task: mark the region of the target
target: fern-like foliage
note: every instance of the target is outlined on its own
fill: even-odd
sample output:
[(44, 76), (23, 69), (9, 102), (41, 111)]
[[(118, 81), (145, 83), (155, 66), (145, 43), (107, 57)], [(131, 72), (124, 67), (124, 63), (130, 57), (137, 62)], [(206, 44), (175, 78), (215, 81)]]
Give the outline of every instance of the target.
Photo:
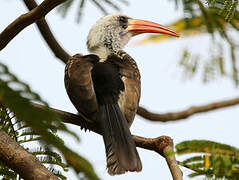
[[(235, 10), (232, 15), (227, 14), (229, 19), (225, 18), (225, 10), (228, 6), (221, 3), (221, 6), (219, 6), (217, 1), (210, 1), (209, 5), (203, 3), (199, 0), (185, 0), (183, 6), (184, 4), (184, 11), (186, 17), (167, 25), (176, 31), (181, 34), (181, 38), (190, 36), (194, 36), (199, 34), (208, 33), (211, 35), (212, 39), (211, 43), (212, 49), (217, 49), (217, 52), (209, 50), (208, 54), (209, 54), (208, 60), (203, 59), (200, 52), (197, 52), (197, 56), (204, 61), (206, 61), (206, 63), (203, 62), (203, 78), (204, 82), (208, 82), (214, 79), (216, 79), (214, 75), (219, 74), (214, 72), (218, 68), (214, 66), (217, 66), (219, 62), (222, 70), (223, 69), (223, 75), (225, 75), (234, 81), (235, 85), (239, 85), (238, 61), (236, 57), (238, 50), (238, 44), (236, 39), (232, 35), (232, 30), (238, 34), (239, 32), (239, 11)], [(221, 46), (221, 50), (225, 49), (229, 49), (230, 55), (230, 59), (226, 59), (225, 57), (216, 45), (215, 39), (215, 35), (220, 35), (220, 41), (224, 40), (226, 42), (224, 46)], [(139, 42), (140, 43), (155, 42), (159, 42), (165, 40), (170, 37), (166, 35), (151, 35)], [(226, 68), (221, 66), (228, 64), (231, 68), (229, 73), (224, 71)], [(194, 59), (188, 58), (187, 62), (193, 63)], [(184, 52), (181, 59), (185, 58), (184, 57)], [(197, 69), (193, 72), (199, 72)], [(186, 66), (184, 69), (188, 69)]]
[[(21, 121), (17, 121), (13, 113), (12, 113), (2, 104), (0, 104), (0, 129), (1, 129), (8, 133), (8, 135), (16, 141), (21, 145), (28, 149), (28, 151), (35, 155), (40, 161), (43, 164), (47, 164), (52, 166), (52, 169), (55, 174), (56, 175), (60, 178), (64, 180), (67, 178), (61, 173), (62, 172), (56, 170), (55, 167), (56, 165), (61, 167), (64, 171), (68, 171), (67, 166), (66, 164), (62, 162), (62, 159), (60, 155), (55, 152), (51, 151), (47, 146), (43, 148), (41, 147), (36, 148), (32, 149), (32, 142), (39, 142), (41, 139), (41, 137), (35, 133), (33, 131), (31, 127), (27, 126)], [(0, 175), (4, 179), (20, 179), (19, 175), (18, 174), (7, 167), (2, 163), (0, 163)], [(25, 144), (28, 143), (27, 145)]]
[[(76, 15), (77, 19), (76, 17), (77, 22), (80, 22), (81, 19), (84, 11), (83, 11), (86, 5), (87, 1), (88, 1), (94, 4), (104, 15), (108, 14), (108, 12), (107, 7), (111, 8), (117, 11), (120, 11), (121, 9), (120, 7), (115, 1), (111, 0), (80, 0), (77, 2), (77, 0), (67, 0), (66, 2), (61, 5), (58, 9), (58, 12), (64, 17), (65, 17), (71, 6), (75, 3), (78, 3), (77, 16)], [(126, 5), (128, 5), (128, 1), (126, 0), (119, 0), (119, 2), (118, 3)]]
[(199, 59), (200, 58), (199, 55), (194, 55), (191, 53), (186, 49), (185, 49), (183, 53), (182, 57), (179, 62), (179, 65), (183, 67), (183, 70), (184, 78), (189, 79), (193, 78), (195, 74), (198, 69)]
[(208, 50), (208, 54), (210, 54), (209, 58), (205, 60), (200, 57), (200, 54), (194, 54), (187, 49), (184, 50), (181, 58), (179, 62), (179, 65), (183, 71), (182, 71), (185, 78), (190, 80), (190, 79), (194, 78), (199, 69), (203, 69), (200, 73), (202, 74), (202, 79), (204, 83), (208, 83), (222, 76), (231, 78), (231, 74), (228, 73), (225, 69), (225, 60), (223, 51), (222, 46), (220, 43), (216, 43)]
[(209, 18), (208, 21), (209, 23), (210, 19), (211, 21), (210, 16), (208, 16), (206, 8), (208, 7), (211, 8), (215, 8), (220, 9), (220, 15), (224, 16), (225, 20), (229, 21), (233, 18), (234, 14), (235, 13), (238, 6), (238, 0), (174, 0), (176, 6), (178, 7), (179, 4), (182, 4), (184, 9), (185, 15), (189, 17), (192, 17), (199, 14), (199, 13), (203, 14), (205, 18)]
[[(65, 171), (67, 171), (67, 165), (62, 162), (60, 155), (54, 152), (50, 147), (55, 147), (63, 154), (69, 166), (70, 166), (78, 173), (82, 173), (89, 179), (99, 179), (95, 173), (91, 164), (85, 159), (65, 146), (63, 140), (57, 136), (56, 131), (59, 130), (63, 131), (73, 136), (79, 140), (78, 136), (67, 128), (56, 114), (50, 110), (48, 104), (40, 98), (40, 96), (32, 91), (28, 85), (18, 80), (18, 78), (8, 71), (7, 67), (0, 62), (0, 128), (4, 130), (14, 139), (39, 158), (40, 161), (44, 164), (49, 164), (53, 172), (62, 179), (66, 179), (61, 172), (55, 169), (56, 165), (60, 167)], [(18, 177), (14, 172), (10, 170), (1, 161), (0, 168), (0, 175), (4, 177)], [(34, 149), (26, 145), (34, 142), (40, 142), (41, 146)], [(33, 105), (32, 102), (44, 104), (46, 108), (39, 108)]]
[[(201, 176), (203, 175), (207, 178), (214, 178), (235, 179), (239, 179), (239, 149), (232, 146), (211, 141), (203, 140), (194, 140), (190, 141), (185, 141), (176, 145), (176, 153), (180, 155), (185, 154), (189, 154), (194, 153), (192, 156), (179, 163), (183, 166), (195, 171), (189, 175), (190, 177)], [(200, 153), (200, 155), (195, 155), (195, 153)]]
[(208, 2), (209, 6), (213, 8), (213, 7), (221, 9), (220, 14), (224, 16), (226, 21), (228, 21), (232, 20), (235, 13), (237, 9), (238, 5), (238, 0), (208, 0)]
[(17, 173), (7, 167), (4, 163), (0, 161), (0, 179), (5, 180), (14, 180), (18, 178), (19, 180), (20, 178), (17, 174)]

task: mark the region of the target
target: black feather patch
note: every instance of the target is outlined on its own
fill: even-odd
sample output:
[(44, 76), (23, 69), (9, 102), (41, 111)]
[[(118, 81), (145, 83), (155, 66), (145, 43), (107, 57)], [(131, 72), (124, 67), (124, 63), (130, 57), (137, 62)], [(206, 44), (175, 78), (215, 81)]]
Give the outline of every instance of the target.
[(117, 59), (111, 59), (115, 57), (110, 56), (106, 61), (97, 63), (94, 66), (92, 70), (92, 78), (94, 86), (94, 89), (99, 107), (98, 111), (97, 120), (101, 126), (104, 141), (106, 149), (107, 163), (108, 172), (112, 175), (116, 174), (120, 174), (124, 173), (128, 171), (140, 171), (142, 168), (141, 162), (134, 142), (128, 127), (127, 121), (124, 116), (119, 107), (118, 103), (120, 92), (124, 90), (124, 84), (121, 78), (119, 71), (119, 67), (116, 63)]
[(123, 81), (122, 81), (119, 73), (119, 69), (116, 64), (111, 63), (113, 62), (106, 61), (104, 62), (95, 64), (92, 70), (92, 78), (97, 99), (98, 103), (101, 104), (108, 104), (117, 103), (117, 102), (119, 98), (120, 91), (124, 91), (124, 85)]

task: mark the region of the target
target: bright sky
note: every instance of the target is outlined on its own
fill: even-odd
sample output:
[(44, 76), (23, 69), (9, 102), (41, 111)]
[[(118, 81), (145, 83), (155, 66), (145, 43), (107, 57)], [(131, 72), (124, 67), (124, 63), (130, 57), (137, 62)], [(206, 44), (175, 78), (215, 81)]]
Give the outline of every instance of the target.
[[(142, 80), (142, 96), (140, 104), (154, 111), (161, 112), (169, 112), (182, 110), (192, 105), (202, 105), (210, 102), (224, 99), (234, 97), (238, 95), (237, 90), (229, 79), (220, 79), (210, 84), (206, 85), (202, 84), (199, 76), (193, 81), (183, 81), (181, 72), (177, 64), (180, 57), (182, 48), (188, 47), (204, 54), (208, 53), (208, 44), (209, 36), (205, 35), (201, 35), (193, 38), (181, 38), (168, 41), (158, 44), (149, 44), (141, 46), (134, 46), (132, 42), (127, 46), (126, 51), (136, 60), (141, 72)], [(64, 69), (64, 65), (55, 58), (40, 35), (35, 25), (31, 25), (19, 34), (0, 54), (0, 61), (8, 65), (11, 71), (17, 75), (22, 80), (30, 84), (34, 91), (38, 92), (52, 107), (72, 112), (77, 112), (66, 95), (63, 81)], [(170, 123), (153, 123), (138, 117), (137, 116), (130, 131), (134, 134), (146, 137), (155, 137), (163, 135), (167, 135), (174, 139), (174, 143), (176, 144), (185, 140), (200, 139), (206, 139), (228, 144), (239, 147), (238, 139), (235, 136), (235, 132), (238, 132), (238, 123), (237, 118), (239, 114), (237, 107), (232, 107), (220, 110), (193, 116), (186, 120)], [(107, 180), (131, 180), (160, 179), (164, 180), (171, 179), (171, 175), (164, 159), (157, 154), (148, 150), (138, 149), (143, 165), (143, 170), (139, 173), (130, 173), (120, 176), (112, 177), (107, 174), (105, 159), (104, 145), (101, 137), (91, 132), (86, 133), (78, 127), (71, 125), (71, 129), (78, 133), (81, 138), (81, 142), (77, 143), (74, 139), (63, 134), (60, 136), (66, 141), (64, 142), (75, 151), (88, 158), (101, 178)], [(66, 19), (63, 19), (54, 11), (47, 15), (47, 19), (56, 37), (66, 50), (72, 54), (81, 53), (87, 54), (86, 45), (85, 46), (87, 34), (90, 28), (102, 15), (89, 1), (85, 10), (86, 14), (80, 24), (76, 24), (74, 17), (76, 10), (75, 6)], [(149, 0), (145, 1), (132, 1), (130, 6), (124, 6), (122, 12), (132, 17), (149, 20), (163, 24), (167, 24), (180, 17), (182, 13), (175, 10), (173, 1), (158, 1)], [(0, 8), (0, 32), (11, 22), (20, 15), (27, 11), (22, 1), (6, 1), (2, 0)], [(77, 178), (71, 171), (68, 176), (70, 180), (76, 180)], [(189, 171), (183, 168), (185, 180), (189, 179), (187, 175)], [(142, 39), (142, 35), (134, 39)], [(178, 157), (179, 160), (184, 157)]]

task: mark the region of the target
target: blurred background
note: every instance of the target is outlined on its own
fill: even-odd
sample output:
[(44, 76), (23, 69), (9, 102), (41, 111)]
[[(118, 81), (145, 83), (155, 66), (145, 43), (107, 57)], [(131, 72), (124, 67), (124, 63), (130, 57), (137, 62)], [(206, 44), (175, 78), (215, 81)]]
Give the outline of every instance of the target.
[[(238, 96), (238, 53), (237, 49), (238, 35), (238, 30), (237, 8), (230, 14), (222, 11), (224, 5), (219, 2), (214, 5), (207, 2), (201, 1), (207, 11), (211, 4), (215, 9), (221, 7), (220, 27), (212, 25), (210, 21), (215, 22), (218, 17), (214, 17), (213, 10), (208, 18), (205, 18), (202, 10), (195, 2), (192, 9), (188, 9), (184, 1), (169, 1), (135, 1), (129, 0), (127, 4), (117, 1), (111, 1), (120, 7), (120, 12), (134, 18), (153, 21), (172, 28), (181, 34), (181, 38), (170, 38), (166, 36), (159, 36), (141, 35), (134, 38), (127, 46), (125, 51), (131, 55), (136, 61), (140, 70), (142, 79), (142, 91), (140, 105), (153, 112), (163, 113), (180, 111), (193, 106), (197, 106), (231, 98)], [(0, 62), (6, 65), (12, 73), (16, 75), (20, 80), (30, 85), (33, 91), (39, 94), (43, 100), (47, 101), (50, 107), (74, 113), (78, 113), (67, 96), (64, 86), (64, 72), (65, 64), (55, 57), (38, 31), (37, 26), (33, 24), (23, 30), (0, 52)], [(217, 110), (194, 115), (186, 119), (166, 123), (149, 121), (137, 115), (131, 129), (132, 134), (147, 137), (157, 137), (163, 135), (170, 136), (174, 141), (175, 145), (186, 140), (208, 140), (239, 147), (237, 136), (239, 123), (238, 118), (239, 114), (238, 107), (233, 106)], [(66, 146), (89, 160), (99, 177), (106, 180), (153, 179), (172, 179), (165, 159), (154, 152), (139, 148), (138, 149), (143, 165), (143, 170), (139, 173), (130, 173), (112, 177), (107, 174), (104, 148), (102, 137), (92, 132), (86, 132), (73, 125), (66, 126), (78, 135), (82, 141), (77, 141), (69, 134), (62, 132), (57, 133), (64, 141)], [(74, 0), (66, 12), (66, 7), (56, 8), (47, 15), (46, 19), (53, 33), (60, 44), (72, 55), (78, 53), (88, 54), (86, 46), (86, 39), (90, 28), (104, 14), (93, 0), (86, 0), (81, 12), (80, 22), (78, 18), (80, 1)], [(0, 5), (0, 31), (22, 14), (28, 11), (23, 1), (1, 0)], [(115, 13), (119, 11), (104, 1), (97, 1), (110, 13)], [(70, 172), (62, 172), (69, 180), (75, 180), (79, 178), (70, 167)], [(184, 174), (184, 179), (190, 179), (188, 175), (194, 172), (186, 168), (180, 166)], [(178, 160), (184, 160), (185, 156), (177, 155)], [(198, 176), (193, 179), (202, 179), (206, 176)], [(235, 26), (229, 25), (233, 22)]]

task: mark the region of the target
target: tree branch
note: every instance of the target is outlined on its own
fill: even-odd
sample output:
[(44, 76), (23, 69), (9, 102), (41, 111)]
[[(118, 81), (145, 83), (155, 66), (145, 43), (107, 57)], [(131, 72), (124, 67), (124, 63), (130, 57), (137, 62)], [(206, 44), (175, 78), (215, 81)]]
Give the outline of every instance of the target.
[(0, 52), (14, 37), (26, 27), (38, 20), (42, 18), (47, 14), (54, 8), (58, 5), (62, 3), (67, 0), (44, 0), (40, 5), (33, 9), (29, 12), (20, 16), (14, 21), (4, 29), (0, 35)]
[[(172, 175), (173, 179), (174, 180), (182, 180), (182, 172), (179, 167), (176, 160), (173, 150), (174, 148), (173, 141), (170, 137), (166, 136), (162, 136), (155, 138), (146, 138), (134, 135), (133, 134), (133, 138), (137, 147), (139, 147), (156, 152), (165, 158)], [(58, 114), (62, 119), (65, 123), (68, 123), (76, 125), (81, 127), (81, 129), (90, 130), (96, 133), (101, 135), (101, 129), (100, 129), (98, 124), (92, 121), (91, 122), (87, 119), (86, 119), (81, 115), (75, 115), (75, 114), (60, 110), (52, 108), (51, 109), (51, 110)], [(38, 104), (32, 104), (35, 106), (39, 108), (43, 108), (43, 106)]]
[[(41, 34), (45, 40), (50, 49), (51, 49), (56, 57), (65, 63), (66, 63), (70, 56), (61, 46), (56, 39), (51, 31), (51, 30), (46, 21), (44, 18), (42, 18), (36, 22), (38, 28)], [(33, 0), (24, 0), (24, 2), (28, 9), (30, 11), (38, 6), (36, 2)]]
[(44, 167), (41, 163), (35, 156), (28, 152), (21, 146), (15, 141), (7, 135), (4, 131), (0, 129), (0, 160), (3, 162), (10, 168), (17, 172), (20, 176), (26, 180), (47, 180), (45, 179), (52, 180), (58, 180), (58, 178), (54, 175), (48, 169)]
[(167, 163), (171, 173), (173, 180), (182, 180), (183, 174), (178, 165), (176, 158), (174, 154), (174, 148), (173, 141), (170, 137), (166, 136), (162, 136), (155, 138), (146, 138), (138, 136), (133, 135), (133, 138), (135, 142), (137, 147), (139, 147), (157, 152), (158, 153), (166, 159)]
[(220, 101), (204, 105), (200, 106), (192, 106), (189, 108), (185, 110), (177, 112), (173, 112), (162, 114), (154, 113), (150, 112), (146, 109), (142, 107), (139, 107), (137, 113), (139, 115), (144, 118), (148, 120), (155, 121), (164, 122), (181, 120), (189, 117), (195, 114), (206, 112), (219, 109), (222, 108), (228, 107), (239, 104), (239, 97), (237, 98), (230, 99), (228, 100)]

